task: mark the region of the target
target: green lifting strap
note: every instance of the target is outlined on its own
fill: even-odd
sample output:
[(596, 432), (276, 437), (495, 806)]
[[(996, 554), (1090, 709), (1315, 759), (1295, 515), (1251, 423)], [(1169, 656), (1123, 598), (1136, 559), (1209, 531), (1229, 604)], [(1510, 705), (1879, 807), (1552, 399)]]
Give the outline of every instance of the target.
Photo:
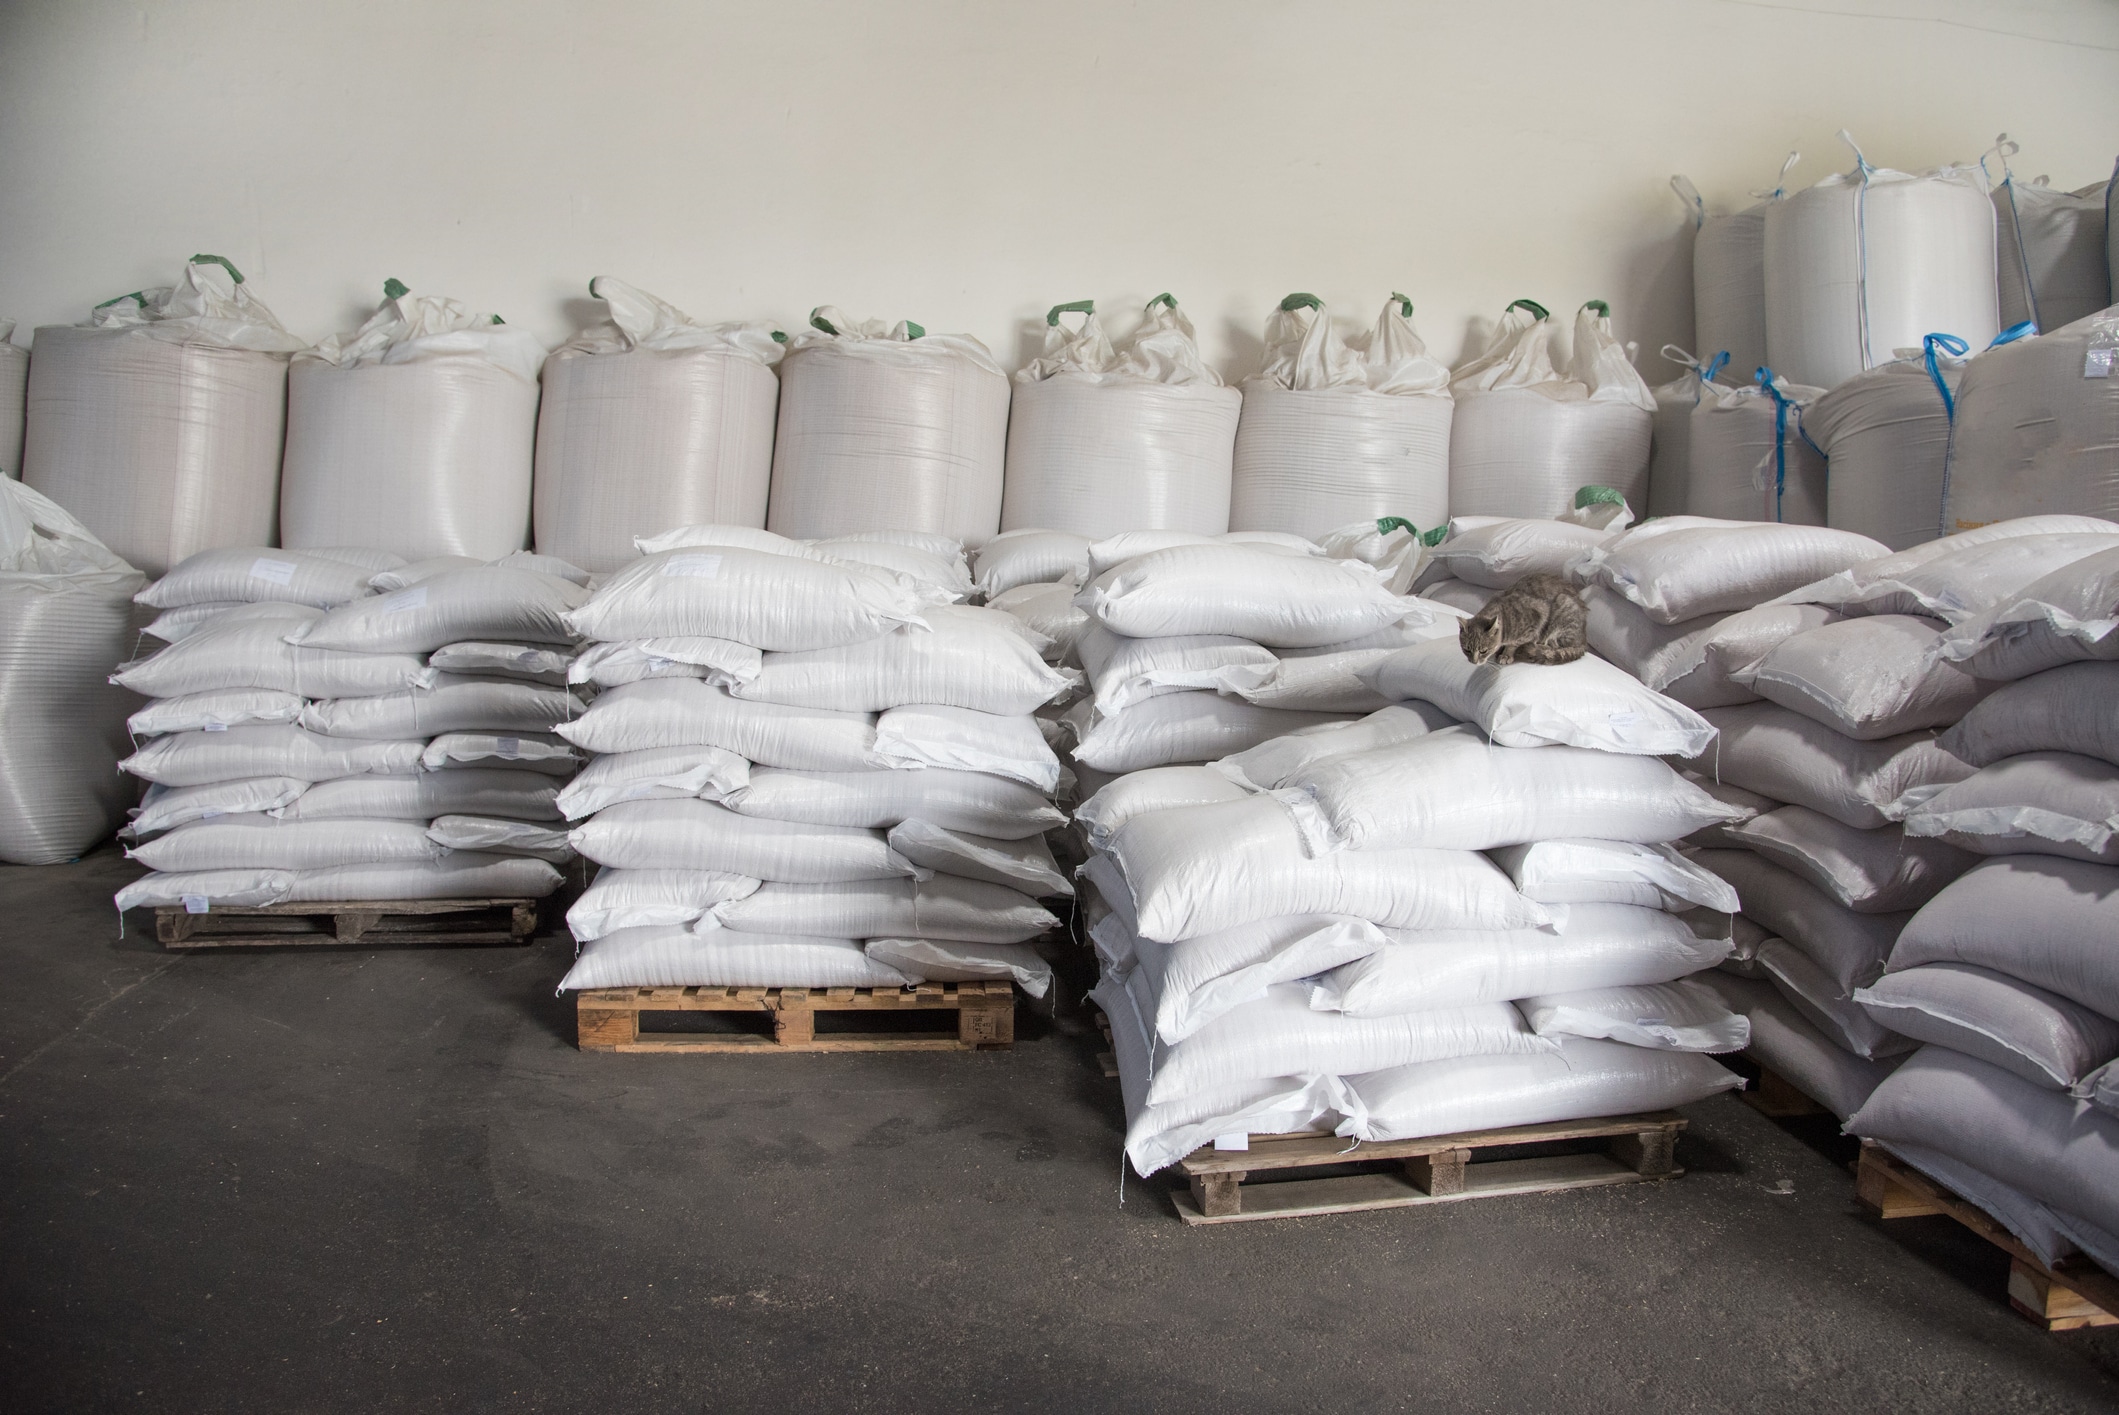
[(387, 278), (382, 289), (386, 299), (391, 300), (399, 299), (410, 293), (409, 287), (395, 277)]
[(1421, 534), (1412, 522), (1402, 517), (1388, 516), (1379, 518), (1375, 522), (1378, 534), (1387, 535), (1401, 529), (1407, 531), (1417, 538)]
[(841, 332), (827, 320), (823, 319), (818, 312), (823, 307), (816, 307), (810, 315), (809, 322), (812, 327), (829, 335), (836, 336)]
[(1046, 320), (1048, 326), (1058, 326), (1060, 315), (1064, 313), (1080, 313), (1087, 315), (1094, 313), (1094, 299), (1085, 299), (1067, 303), (1057, 304), (1049, 309)]
[(115, 297), (100, 303), (93, 308), (100, 310), (111, 307), (125, 300), (133, 300), (144, 308), (145, 304), (144, 291), (135, 291)]
[(1550, 318), (1549, 311), (1543, 306), (1535, 301), (1525, 298), (1514, 300), (1507, 308), (1508, 310), (1523, 309), (1533, 314), (1536, 319), (1541, 320)]
[(1610, 307), (1608, 303), (1600, 299), (1593, 299), (1584, 303), (1582, 308), (1586, 310), (1594, 309), (1600, 317), (1610, 318)]
[(1623, 494), (1616, 489), (1606, 486), (1590, 484), (1580, 487), (1574, 495), (1573, 506), (1578, 509), (1597, 504), (1624, 504)]
[(788, 335), (782, 331), (776, 329), (771, 332), (771, 337), (774, 342), (785, 345), (788, 341)]
[(1174, 311), (1179, 305), (1172, 293), (1166, 291), (1149, 301), (1144, 307), (1144, 311), (1151, 311), (1158, 305), (1166, 305)]
[(926, 332), (925, 327), (908, 319), (905, 323), (908, 335), (908, 340), (917, 340), (925, 336)]
[(1406, 296), (1400, 292), (1393, 291), (1390, 298), (1399, 303), (1401, 317), (1410, 318), (1414, 311), (1413, 302)]
[(218, 265), (227, 270), (237, 285), (244, 283), (245, 278), (232, 262), (223, 256), (211, 254), (196, 254), (189, 259), (191, 264), (209, 263)]
[(1423, 546), (1431, 548), (1441, 543), (1447, 535), (1448, 527), (1446, 522), (1419, 536)]
[(1305, 292), (1296, 292), (1288, 295), (1280, 302), (1279, 309), (1284, 312), (1291, 312), (1298, 309), (1322, 310), (1322, 302), (1313, 294)]

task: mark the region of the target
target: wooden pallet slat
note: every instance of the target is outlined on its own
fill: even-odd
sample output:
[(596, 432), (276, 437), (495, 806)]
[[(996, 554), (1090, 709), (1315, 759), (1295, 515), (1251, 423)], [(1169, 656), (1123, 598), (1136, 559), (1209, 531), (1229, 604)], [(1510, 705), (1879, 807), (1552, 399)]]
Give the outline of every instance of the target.
[[(1672, 1111), (1529, 1125), (1406, 1140), (1360, 1143), (1332, 1135), (1250, 1136), (1244, 1151), (1203, 1147), (1179, 1162), (1189, 1189), (1171, 1194), (1181, 1219), (1194, 1225), (1352, 1212), (1673, 1178), (1683, 1173), (1674, 1160), (1675, 1138), (1687, 1121)], [(1480, 1159), (1480, 1152), (1529, 1146), (1547, 1147), (1574, 1141), (1600, 1141), (1604, 1152)], [(1246, 1184), (1249, 1179), (1278, 1170), (1339, 1169), (1321, 1177)], [(1356, 1167), (1376, 1161), (1398, 1160), (1399, 1172), (1375, 1172)]]
[[(957, 984), (926, 983), (912, 989), (699, 987), (586, 989), (576, 993), (577, 1044), (581, 1050), (644, 1054), (722, 1054), (763, 1051), (792, 1052), (961, 1051), (1009, 1048), (1014, 1043), (1014, 990), (1009, 982), (976, 981)], [(905, 1010), (957, 1013), (956, 1033), (817, 1033), (817, 1014)], [(645, 1012), (762, 1012), (772, 1018), (772, 1035), (641, 1032), (640, 1019)]]
[(2084, 1257), (2071, 1257), (2050, 1268), (1986, 1212), (1898, 1159), (1877, 1143), (1864, 1140), (1856, 1173), (1856, 1197), (1883, 1220), (1930, 1215), (1948, 1216), (2011, 1255), (2007, 1294), (2012, 1308), (2052, 1332), (2119, 1324), (2119, 1279)]
[(196, 915), (179, 906), (156, 907), (156, 937), (166, 950), (266, 947), (402, 947), (527, 945), (537, 933), (542, 901), (535, 899), (473, 898), (289, 903), (253, 906), (220, 906)]

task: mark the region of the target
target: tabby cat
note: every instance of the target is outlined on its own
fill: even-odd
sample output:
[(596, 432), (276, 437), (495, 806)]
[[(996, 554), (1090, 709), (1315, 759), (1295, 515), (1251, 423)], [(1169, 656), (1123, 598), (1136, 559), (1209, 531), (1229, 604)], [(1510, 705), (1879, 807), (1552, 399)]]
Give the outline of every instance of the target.
[(1470, 663), (1558, 665), (1573, 662), (1587, 653), (1586, 606), (1577, 591), (1559, 575), (1534, 572), (1493, 597), (1482, 610), (1460, 626), (1459, 645)]

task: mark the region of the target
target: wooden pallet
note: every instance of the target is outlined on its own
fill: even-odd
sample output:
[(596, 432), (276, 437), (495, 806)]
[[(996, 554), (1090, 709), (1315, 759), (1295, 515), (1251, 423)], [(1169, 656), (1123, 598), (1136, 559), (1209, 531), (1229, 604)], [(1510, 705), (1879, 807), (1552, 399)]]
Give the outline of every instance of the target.
[(527, 945), (537, 932), (542, 900), (475, 898), (341, 902), (286, 903), (256, 906), (217, 906), (204, 913), (191, 913), (179, 906), (156, 907), (157, 938), (167, 950), (249, 947), (331, 946), (468, 946)]
[(1740, 1099), (1763, 1115), (1774, 1119), (1792, 1118), (1815, 1114), (1826, 1115), (1829, 1111), (1776, 1072), (1762, 1066), (1756, 1084), (1738, 1093)]
[(2066, 1258), (2057, 1269), (2047, 1267), (2011, 1233), (1987, 1213), (1898, 1159), (1873, 1141), (1863, 1141), (1856, 1176), (1856, 1197), (1885, 1220), (1928, 1215), (1946, 1215), (2011, 1255), (2008, 1291), (2010, 1306), (2052, 1332), (2119, 1324), (2119, 1280), (2085, 1257)]
[[(1181, 1219), (1194, 1225), (1351, 1212), (1673, 1178), (1683, 1173), (1673, 1160), (1675, 1138), (1688, 1122), (1672, 1111), (1578, 1121), (1554, 1122), (1407, 1140), (1353, 1144), (1344, 1138), (1314, 1134), (1248, 1137), (1248, 1151), (1201, 1147), (1179, 1163), (1190, 1190), (1171, 1195)], [(1605, 1153), (1551, 1153), (1526, 1157), (1474, 1159), (1475, 1151), (1521, 1146), (1551, 1147), (1577, 1140), (1604, 1140)], [(1350, 1171), (1325, 1177), (1246, 1185), (1244, 1180), (1265, 1171), (1333, 1167)], [(1381, 1160), (1399, 1161), (1403, 1173), (1363, 1172), (1350, 1166)]]
[[(577, 1044), (581, 1050), (638, 1053), (961, 1051), (1009, 1048), (1014, 1042), (1014, 989), (1008, 981), (926, 983), (904, 988), (635, 987), (584, 990), (577, 993)], [(957, 1012), (957, 1029), (954, 1033), (816, 1033), (817, 1013), (844, 1012)], [(774, 1035), (713, 1033), (642, 1033), (640, 1015), (657, 1012), (730, 1012), (771, 1014)]]

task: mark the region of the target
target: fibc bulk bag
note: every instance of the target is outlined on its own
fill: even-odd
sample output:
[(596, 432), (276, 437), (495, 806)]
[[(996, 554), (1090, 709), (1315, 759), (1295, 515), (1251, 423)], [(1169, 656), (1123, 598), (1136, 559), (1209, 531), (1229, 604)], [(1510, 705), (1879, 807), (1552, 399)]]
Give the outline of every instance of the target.
[(1953, 532), (1999, 520), (2044, 513), (2074, 513), (2119, 520), (2119, 353), (2119, 311), (2108, 311), (2038, 337), (2026, 338), (1982, 356), (1968, 367), (1959, 395), (1944, 490), (1944, 527)]
[(1782, 166), (1774, 191), (1754, 194), (1760, 203), (1736, 212), (1711, 216), (1691, 180), (1677, 175), (1670, 180), (1673, 189), (1692, 211), (1695, 228), (1692, 250), (1695, 305), (1695, 346), (1706, 360), (1723, 353), (1739, 371), (1767, 364), (1764, 267), (1766, 214), (1772, 204), (1783, 198), (1786, 175), (1800, 156), (1792, 151)]
[(1856, 167), (1771, 205), (1766, 219), (1765, 284), (1769, 363), (1792, 381), (1828, 389), (1892, 357), (1892, 350), (1916, 346), (1924, 334), (1943, 329), (1982, 346), (2001, 329), (1995, 287), (1995, 221), (1982, 176), (1973, 168), (1947, 167), (1918, 175), (1871, 167), (1856, 147)]
[(1688, 495), (1681, 514), (1738, 521), (1772, 521), (1808, 525), (1823, 525), (1826, 512), (1826, 465), (1824, 455), (1802, 430), (1803, 412), (1823, 390), (1790, 384), (1761, 367), (1752, 386), (1729, 389), (1716, 385), (1703, 386), (1701, 399), (1691, 414)]
[(1691, 499), (1691, 417), (1702, 399), (1704, 386), (1714, 382), (1731, 357), (1725, 352), (1716, 352), (1705, 365), (1674, 345), (1664, 345), (1660, 356), (1685, 367), (1687, 371), (1671, 382), (1650, 389), (1654, 403), (1647, 515), (1654, 517), (1684, 514)]
[(72, 513), (114, 553), (154, 578), (197, 551), (229, 545), (275, 545), (278, 466), (285, 419), (288, 355), (304, 343), (283, 329), (232, 266), (219, 256), (195, 256), (177, 286), (134, 292), (99, 306), (86, 326), (49, 326), (38, 329), (26, 403), (22, 475), (29, 484)]
[(444, 554), (493, 560), (529, 544), (532, 468), (542, 347), (533, 336), (488, 314), (472, 314), (455, 300), (413, 295), (393, 279), (378, 310), (354, 333), (331, 336), (296, 360), (289, 377), (287, 439), (281, 486), (281, 543), (291, 547), (358, 545), (387, 549), (413, 560)]
[(127, 714), (139, 699), (105, 681), (109, 670), (133, 644), (131, 595), (142, 587), (143, 577), (101, 545), (82, 524), (44, 496), (20, 483), (0, 479), (0, 723), (0, 862), (47, 865), (75, 858), (108, 835), (119, 824), (136, 788), (118, 773), (117, 761), (125, 753)]
[(1654, 397), (1610, 332), (1609, 309), (1602, 301), (1590, 301), (1578, 313), (1568, 369), (1564, 376), (1553, 364), (1549, 349), (1554, 328), (1546, 309), (1523, 299), (1510, 305), (1485, 352), (1454, 371), (1451, 387), (1455, 405), (1450, 454), (1450, 515), (1484, 514), (1553, 518), (1570, 508), (1576, 488), (1588, 483), (1614, 488), (1632, 505), (1645, 505)]
[[(1126, 353), (1116, 353), (1088, 300), (1057, 306), (1048, 311), (1044, 355), (1018, 372), (1008, 419), (1005, 486), (999, 525), (1005, 530), (1041, 527), (1099, 538), (1135, 529), (1173, 529), (1213, 535), (1229, 530), (1231, 458), (1241, 400), (1201, 359), (1193, 328), (1167, 293), (1148, 304), (1146, 321)], [(1079, 331), (1069, 331), (1059, 320), (1066, 311), (1084, 314)]]
[(30, 356), (28, 351), (12, 344), (13, 320), (0, 321), (0, 476), (20, 480), (22, 473), (21, 456), (23, 447), (26, 389)]
[(780, 371), (782, 384), (767, 523), (774, 532), (797, 538), (819, 538), (872, 530), (916, 530), (946, 535), (975, 548), (999, 529), (1010, 393), (1008, 379), (982, 343), (969, 335), (931, 335), (912, 322), (853, 321), (828, 305), (811, 313), (811, 329), (794, 335)]
[(1448, 462), (1453, 408), (1447, 368), (1429, 355), (1413, 328), (1411, 301), (1395, 292), (1382, 311), (1365, 347), (1356, 349), (1336, 333), (1322, 304), (1311, 294), (1290, 294), (1266, 323), (1264, 370), (1242, 386), (1242, 416), (1236, 435), (1230, 529), (1287, 531), (1312, 538), (1353, 523), (1398, 516), (1423, 529), (1443, 524), (1449, 511)]
[(2000, 157), (2004, 178), (1991, 192), (1997, 219), (1997, 287), (2000, 323), (2006, 326), (2029, 320), (2040, 331), (2056, 330), (2113, 303), (2106, 248), (2106, 209), (2108, 182), (2098, 182), (2071, 192), (2054, 190), (2043, 175), (2026, 184), (2017, 180), (2007, 160), (2020, 149), (2005, 133), (1997, 136), (1995, 154)]
[(610, 320), (561, 345), (544, 362), (535, 454), (534, 525), (538, 548), (598, 574), (614, 570), (636, 555), (633, 539), (692, 524), (764, 526), (779, 386), (771, 367), (779, 361), (785, 336), (763, 323), (702, 325), (657, 298), (608, 277), (598, 277), (589, 289), (608, 306)]

